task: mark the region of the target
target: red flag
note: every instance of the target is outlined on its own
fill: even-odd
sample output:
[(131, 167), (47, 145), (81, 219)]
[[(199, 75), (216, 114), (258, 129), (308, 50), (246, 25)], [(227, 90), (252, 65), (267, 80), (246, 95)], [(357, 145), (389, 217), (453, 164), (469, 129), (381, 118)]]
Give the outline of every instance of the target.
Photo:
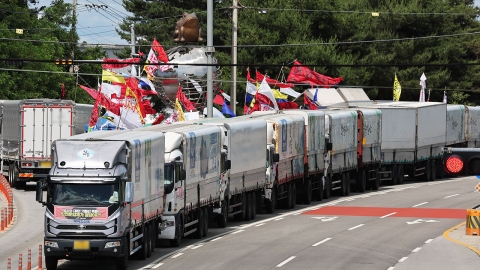
[(96, 100), (97, 98), (98, 92), (95, 90), (91, 88), (78, 84), (78, 86), (85, 90), (92, 98)]
[(266, 78), (266, 82), (270, 85), (273, 85), (282, 88), (289, 88), (294, 87), (294, 84), (288, 83), (287, 84), (270, 78), (269, 77), (262, 74), (258, 71), (256, 71), (256, 80), (260, 82), (263, 81), (264, 78)]
[(256, 82), (255, 80), (251, 78), (250, 73), (249, 69), (248, 71), (247, 69), (247, 80), (253, 83), (257, 83)]
[(307, 107), (311, 110), (317, 110), (318, 108), (307, 96), (304, 92), (303, 96), (304, 94), (304, 105)]
[(298, 104), (294, 102), (290, 101), (286, 101), (288, 102), (277, 102), (277, 104), (280, 110), (281, 109), (298, 109)]
[(193, 105), (184, 94), (180, 85), (179, 83), (178, 88), (176, 98), (178, 98), (181, 103), (182, 103), (185, 108), (187, 112), (194, 111), (196, 111), (195, 107)]
[(123, 68), (128, 66), (132, 64), (136, 64), (140, 62), (140, 58), (134, 58), (122, 59), (108, 58), (104, 58), (103, 61), (105, 63), (109, 63), (107, 64), (102, 64), (102, 68), (105, 69)]
[(334, 78), (323, 75), (314, 71), (303, 65), (299, 62), (295, 60), (292, 68), (287, 78), (287, 82), (296, 83), (307, 83), (311, 85), (316, 85), (328, 88), (341, 82), (343, 79), (342, 77)]
[(160, 114), (154, 121), (152, 124), (152, 125), (156, 125), (161, 123), (165, 118), (164, 114)]
[(150, 102), (150, 100), (146, 99), (147, 100), (143, 100), (139, 103), (141, 103), (141, 107), (143, 107), (146, 114), (155, 114), (157, 113), (153, 108)]
[(272, 107), (274, 107), (273, 102), (266, 96), (262, 94), (257, 92), (255, 96), (255, 103), (259, 103), (258, 102), (269, 106)]
[(218, 105), (223, 106), (224, 100), (223, 96), (217, 94), (214, 98), (213, 100), (213, 104), (214, 103)]
[(165, 63), (168, 63), (169, 61), (168, 57), (166, 53), (160, 43), (154, 38), (152, 45), (152, 49), (158, 54), (157, 58), (161, 61)]

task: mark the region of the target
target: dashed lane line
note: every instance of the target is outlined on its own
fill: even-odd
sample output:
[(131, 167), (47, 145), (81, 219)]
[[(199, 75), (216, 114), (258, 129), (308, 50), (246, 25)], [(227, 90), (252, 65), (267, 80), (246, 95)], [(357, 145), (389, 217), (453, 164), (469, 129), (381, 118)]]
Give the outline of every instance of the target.
[(424, 202), (420, 203), (416, 205), (415, 205), (411, 207), (416, 207), (427, 204), (429, 202)]
[(404, 257), (402, 258), (397, 262), (402, 262), (406, 260), (407, 258), (408, 260), (408, 257)]
[(379, 218), (385, 218), (396, 214), (398, 212), (392, 212), (392, 213), (385, 215)]
[(185, 253), (178, 253), (172, 256), (170, 257), (172, 258), (176, 258), (184, 254)]
[(352, 230), (356, 229), (365, 225), (366, 224), (361, 224), (359, 225), (358, 225), (354, 227), (348, 229), (348, 230)]
[(419, 251), (421, 248), (422, 247), (418, 247), (413, 250), (412, 249), (412, 253), (413, 251), (414, 253)]
[(445, 198), (449, 198), (454, 197), (459, 195), (461, 194), (454, 194), (449, 196), (443, 197)]
[(295, 258), (297, 256), (291, 256), (291, 257), (282, 262), (276, 266), (277, 268), (281, 267), (287, 263)]
[(315, 247), (328, 241), (332, 239), (331, 238), (327, 238), (323, 240), (312, 245), (314, 247)]

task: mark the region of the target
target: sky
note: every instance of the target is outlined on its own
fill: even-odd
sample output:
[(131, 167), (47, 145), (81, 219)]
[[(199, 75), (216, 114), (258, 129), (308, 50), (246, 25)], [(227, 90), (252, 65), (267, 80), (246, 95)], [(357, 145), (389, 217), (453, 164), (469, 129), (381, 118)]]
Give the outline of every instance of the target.
[[(77, 0), (77, 19), (78, 17), (77, 31), (80, 38), (80, 44), (84, 41), (90, 44), (120, 44), (124, 45), (129, 43), (129, 41), (123, 40), (118, 35), (115, 30), (121, 22), (121, 18), (127, 16), (128, 14), (122, 6), (122, 0)], [(39, 2), (36, 6), (50, 5), (52, 1), (50, 0), (36, 0)], [(475, 5), (480, 7), (480, 0), (474, 0)], [(63, 1), (73, 3), (73, 0), (65, 0)], [(98, 7), (100, 5), (104, 5), (104, 7)], [(94, 3), (97, 7), (93, 7)]]

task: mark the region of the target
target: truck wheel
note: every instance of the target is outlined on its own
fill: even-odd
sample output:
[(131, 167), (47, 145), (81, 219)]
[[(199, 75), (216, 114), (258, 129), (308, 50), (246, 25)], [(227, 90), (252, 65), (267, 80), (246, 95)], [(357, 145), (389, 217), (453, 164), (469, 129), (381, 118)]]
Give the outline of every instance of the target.
[(340, 182), (341, 187), (339, 191), (340, 191), (340, 196), (346, 196), (347, 194), (346, 190), (347, 188), (347, 184), (346, 173), (342, 173), (341, 176), (341, 184)]
[(404, 170), (404, 166), (402, 165), (398, 165), (398, 184), (400, 185), (404, 183), (404, 177), (405, 175)]
[(443, 160), (441, 159), (437, 159), (436, 166), (437, 164), (437, 171), (436, 175), (438, 179), (442, 179), (444, 176), (445, 172), (443, 164)]
[(8, 179), (8, 180), (10, 184), (11, 188), (15, 188), (16, 186), (16, 182), (14, 178), (14, 164), (9, 164)]
[(206, 207), (203, 209), (204, 215), (204, 220), (205, 220), (204, 224), (203, 237), (206, 237), (208, 235), (209, 225), (209, 216), (208, 207)]
[(331, 194), (331, 177), (332, 176), (329, 175), (325, 176), (325, 189), (323, 194), (323, 198), (327, 199), (330, 198)]
[(436, 171), (437, 172), (436, 166), (436, 162), (435, 160), (431, 160), (431, 166), (430, 164), (431, 170), (431, 176), (430, 176), (432, 181), (435, 181), (437, 177)]
[(321, 175), (316, 176), (319, 178), (318, 186), (318, 190), (316, 190), (315, 195), (315, 197), (317, 201), (321, 201), (323, 200), (324, 192), (324, 181)]
[(227, 200), (223, 200), (222, 202), (221, 209), (221, 216), (220, 214), (217, 218), (217, 226), (220, 228), (224, 228), (227, 226), (228, 218), (228, 211)]
[(283, 205), (285, 208), (286, 209), (290, 209), (290, 208), (292, 204), (293, 195), (292, 192), (293, 191), (292, 186), (291, 184), (287, 184), (286, 188), (287, 190), (287, 197), (282, 201), (284, 201)]
[(241, 221), (245, 220), (247, 209), (246, 196), (245, 192), (240, 195), (236, 195), (235, 198), (236, 198), (235, 201), (236, 204), (240, 202), (241, 202), (241, 213), (238, 213), (235, 217), (235, 218), (237, 221)]
[(116, 270), (126, 270), (128, 262), (130, 250), (129, 249), (129, 240), (127, 237), (123, 252), (123, 256), (115, 258)]
[(249, 193), (245, 195), (246, 201), (242, 202), (246, 204), (246, 210), (245, 214), (244, 221), (248, 221), (251, 220), (252, 205), (251, 194)]
[(201, 208), (198, 208), (197, 214), (198, 216), (197, 230), (195, 233), (195, 235), (197, 239), (201, 239), (203, 235), (204, 231), (204, 224), (205, 222), (203, 212)]
[(175, 235), (177, 237), (176, 239), (172, 239), (169, 241), (171, 246), (174, 247), (179, 247), (181, 243), (183, 235), (183, 217), (181, 216), (178, 218), (176, 218)]
[(150, 258), (152, 253), (152, 242), (153, 244), (152, 235), (152, 231), (150, 223), (147, 228), (148, 228), (146, 238), (145, 237), (146, 244), (147, 258)]
[(374, 178), (375, 178), (372, 184), (372, 189), (374, 190), (378, 190), (380, 185), (380, 175), (379, 170), (380, 169), (376, 168)]
[(347, 196), (350, 195), (351, 184), (350, 183), (350, 175), (348, 172), (344, 174), (346, 174), (346, 194)]
[(256, 201), (257, 194), (256, 192), (252, 192), (252, 202), (251, 200), (252, 206), (251, 219), (254, 220), (256, 216), (257, 208), (257, 199)]
[(431, 164), (429, 160), (427, 160), (426, 162), (425, 160), (424, 167), (425, 165), (424, 170), (424, 172), (423, 177), (422, 177), (424, 181), (431, 181), (431, 168), (430, 164)]
[(274, 211), (276, 207), (276, 189), (274, 188), (272, 188), (271, 193), (271, 198), (270, 200), (266, 200), (265, 204), (266, 212), (270, 214), (272, 214)]
[(58, 262), (58, 258), (56, 257), (45, 256), (45, 262), (47, 270), (56, 270), (57, 268)]
[(296, 204), (297, 197), (296, 184), (294, 183), (291, 184), (292, 188), (292, 198), (290, 208), (291, 209), (295, 208)]
[(149, 239), (148, 231), (148, 227), (146, 224), (144, 227), (142, 241), (142, 246), (139, 251), (138, 254), (138, 256), (140, 260), (146, 260), (148, 256), (148, 237)]
[(390, 174), (392, 181), (392, 185), (397, 185), (398, 183), (398, 166), (396, 165), (392, 165), (394, 166), (390, 167), (391, 171), (391, 174)]
[(310, 177), (306, 179), (306, 183), (304, 183), (303, 188), (303, 203), (307, 205), (308, 205), (311, 203), (312, 199), (312, 183)]
[(365, 170), (362, 169), (357, 173), (356, 178), (356, 185), (357, 191), (361, 193), (365, 192), (366, 184), (366, 174)]

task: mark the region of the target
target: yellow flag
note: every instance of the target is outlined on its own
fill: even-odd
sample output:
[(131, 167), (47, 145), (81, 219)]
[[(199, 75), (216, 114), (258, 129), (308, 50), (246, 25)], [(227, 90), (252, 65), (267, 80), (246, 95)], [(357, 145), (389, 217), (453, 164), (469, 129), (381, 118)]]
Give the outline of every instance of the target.
[(282, 93), (277, 89), (272, 89), (274, 96), (277, 99), (288, 99), (288, 95)]
[(393, 93), (393, 97), (394, 101), (399, 101), (401, 93), (401, 86), (397, 78), (396, 73), (395, 75), (394, 82)]
[(124, 77), (115, 73), (111, 72), (107, 70), (102, 70), (102, 81), (107, 81), (119, 83), (126, 84)]
[(176, 99), (174, 108), (178, 113), (178, 121), (186, 121), (186, 119), (182, 108), (178, 99), (177, 97)]

